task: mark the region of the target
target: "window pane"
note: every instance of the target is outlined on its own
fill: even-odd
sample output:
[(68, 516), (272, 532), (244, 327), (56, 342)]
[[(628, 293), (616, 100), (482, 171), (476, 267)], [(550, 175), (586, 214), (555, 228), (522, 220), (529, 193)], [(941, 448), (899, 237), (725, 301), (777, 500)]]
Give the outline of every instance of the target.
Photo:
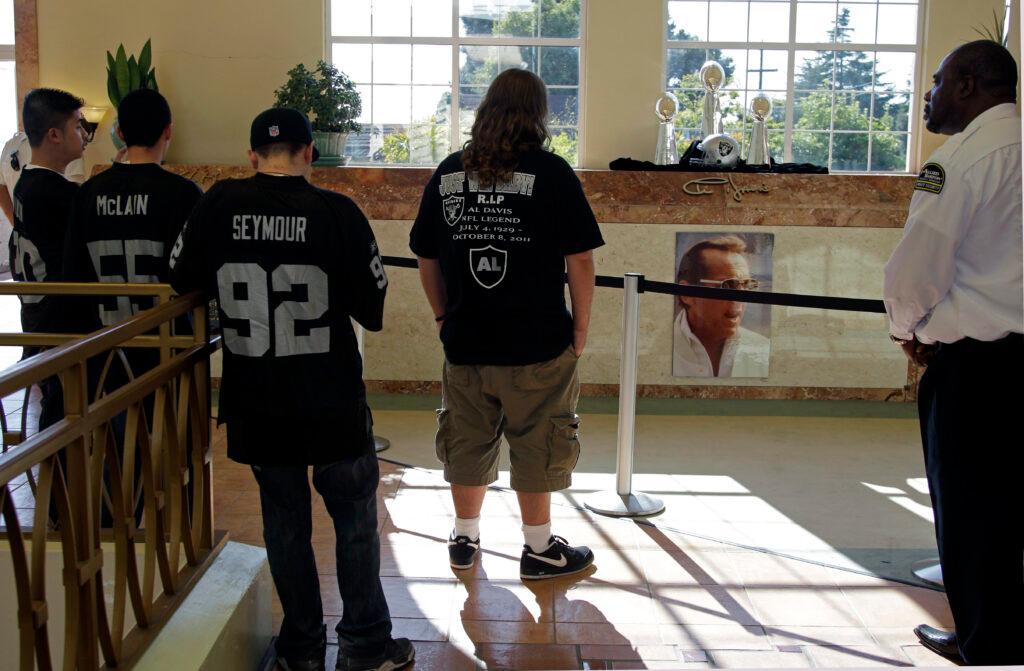
[[(352, 161), (356, 163), (365, 163), (371, 161), (371, 155), (375, 148), (372, 146), (376, 137), (371, 128), (372, 127), (365, 123), (362, 129), (359, 133), (349, 133), (345, 147), (345, 154), (350, 156)], [(364, 98), (364, 109), (366, 106), (368, 98)]]
[(789, 38), (790, 7), (789, 3), (771, 2), (750, 2), (749, 42), (787, 42)]
[(410, 158), (408, 126), (400, 124), (386, 124), (381, 127), (381, 140), (380, 147), (372, 157), (375, 162), (382, 162), (388, 164), (409, 164)]
[(832, 161), (831, 170), (854, 171), (867, 171), (867, 155), (868, 133), (835, 133), (833, 139)]
[(539, 47), (540, 67), (540, 75), (547, 85), (564, 85), (577, 86), (579, 82), (579, 49), (575, 47)]
[(872, 138), (871, 171), (898, 171), (903, 172), (907, 171), (908, 145), (908, 135), (901, 133), (873, 133)]
[(793, 161), (799, 163), (810, 163), (821, 166), (828, 166), (829, 133), (811, 133), (794, 131), (792, 144), (793, 150)]
[(371, 32), (371, 0), (332, 0), (331, 7), (331, 27), (332, 35), (339, 36), (369, 36)]
[(876, 76), (875, 88), (902, 91), (910, 91), (914, 89), (913, 82), (915, 63), (915, 54), (903, 52), (877, 52), (876, 57)]
[(833, 130), (868, 130), (869, 124), (869, 116), (871, 108), (871, 94), (860, 94), (841, 91), (836, 93), (833, 114)]
[(412, 81), (416, 84), (436, 84), (450, 86), (452, 77), (451, 68), (452, 51), (450, 47), (445, 45), (413, 45), (412, 59)]
[(917, 7), (912, 5), (879, 5), (877, 41), (880, 44), (915, 44), (917, 40), (918, 29), (917, 14)]
[(576, 126), (578, 122), (578, 89), (557, 89), (549, 89), (549, 124), (553, 126)]
[(669, 1), (668, 6), (668, 40), (706, 40), (708, 32), (708, 2), (681, 2)]
[(812, 93), (796, 93), (794, 97), (794, 128), (809, 130), (828, 130), (831, 124), (832, 102), (832, 94), (827, 92), (816, 92)]
[(689, 88), (699, 88), (698, 72), (703, 63), (707, 60), (707, 51), (702, 48), (699, 49), (668, 49), (666, 67), (668, 88), (680, 87)]
[(362, 110), (360, 115), (356, 121), (362, 124), (369, 124), (372, 119), (372, 111), (373, 99), (372, 95), (373, 89), (372, 85), (366, 84), (357, 85), (357, 89), (360, 95), (362, 106)]
[(801, 2), (797, 8), (796, 42), (832, 42), (832, 33), (836, 19), (836, 5), (832, 3), (809, 3)]
[(373, 49), (373, 84), (392, 83), (399, 83), (408, 84), (411, 80), (411, 45), (374, 44)]
[(572, 38), (579, 37), (580, 31), (580, 0), (555, 0), (551, 2), (542, 4), (541, 23), (540, 33), (542, 37), (557, 38)]
[(537, 54), (537, 48), (528, 46), (487, 46), (465, 45), (460, 48), (460, 83), (472, 85), (489, 85), (496, 75), (503, 70), (515, 67), (522, 67), (536, 72)]
[(725, 49), (721, 50), (711, 49), (709, 54), (710, 59), (720, 62), (726, 74), (726, 81), (724, 89), (742, 89), (746, 87), (747, 77), (747, 51), (740, 49)]
[(0, 61), (0, 137), (9, 138), (17, 132), (17, 98), (15, 72), (15, 61)]
[(409, 36), (411, 32), (411, 0), (373, 0), (373, 36)]
[[(690, 89), (674, 89), (674, 93), (679, 101), (679, 110), (674, 120), (675, 127), (682, 130), (695, 129), (697, 135), (701, 126), (702, 104), (704, 94), (702, 90)], [(680, 150), (684, 149), (681, 144)]]
[(460, 110), (475, 112), (487, 91), (487, 87), (464, 86), (460, 88), (460, 99), (459, 104)]
[(332, 64), (357, 83), (371, 83), (371, 44), (332, 44)]
[(506, 37), (515, 36), (536, 37), (538, 10), (536, 0), (474, 0), (474, 2), (460, 2), (460, 34), (464, 36), (499, 36)]
[(864, 90), (871, 88), (874, 65), (874, 55), (868, 52), (856, 51), (840, 51), (835, 53), (835, 89), (859, 89)]
[(452, 37), (452, 0), (415, 0), (412, 4), (412, 37)]
[(446, 116), (443, 121), (424, 124), (416, 124), (410, 127), (408, 135), (409, 162), (415, 164), (437, 164), (448, 155), (450, 146), (449, 133), (449, 124)]
[(709, 8), (709, 41), (746, 41), (747, 31), (748, 5), (744, 2), (731, 2), (711, 1)]
[(840, 3), (835, 25), (836, 35), (836, 42), (851, 43), (875, 43), (875, 25), (877, 8), (875, 4), (864, 4)]
[(373, 124), (408, 124), (411, 120), (411, 86), (400, 86), (374, 85), (373, 90)]
[(763, 90), (774, 90), (785, 89), (787, 84), (788, 53), (786, 51), (758, 49), (748, 51), (748, 69), (747, 85), (748, 89), (756, 91)]
[(795, 90), (825, 90), (829, 89), (834, 78), (833, 68), (834, 60), (834, 53), (827, 51), (797, 51), (795, 55), (795, 73), (794, 86)]
[(909, 130), (909, 120), (911, 104), (909, 96), (905, 94), (898, 94), (876, 93), (874, 97), (874, 115), (875, 119), (874, 130), (890, 130), (905, 131)]
[(784, 132), (774, 131), (769, 131), (769, 151), (772, 158), (777, 162), (784, 162), (784, 141), (785, 137)]
[(571, 165), (578, 165), (578, 132), (574, 129), (552, 129), (551, 147), (552, 151), (562, 157)]
[(431, 121), (447, 123), (450, 115), (451, 88), (442, 86), (413, 86), (412, 91), (412, 121), (418, 124), (427, 123)]

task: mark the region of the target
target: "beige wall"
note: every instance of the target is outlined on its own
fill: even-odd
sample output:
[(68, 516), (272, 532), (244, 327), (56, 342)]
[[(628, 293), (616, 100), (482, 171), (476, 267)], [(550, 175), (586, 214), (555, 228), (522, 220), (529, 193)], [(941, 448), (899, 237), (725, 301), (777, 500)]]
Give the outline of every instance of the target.
[[(248, 123), (254, 114), (272, 102), (272, 93), (294, 63), (316, 61), (324, 52), (324, 0), (107, 0), (92, 3), (63, 0), (38, 0), (40, 84), (67, 88), (84, 96), (89, 104), (106, 104), (104, 52), (122, 41), (134, 52), (151, 36), (159, 80), (174, 109), (177, 136), (168, 160), (178, 163), (243, 163)], [(588, 0), (586, 30), (588, 44), (584, 61), (585, 97), (581, 116), (585, 125), (584, 168), (606, 168), (609, 161), (620, 156), (652, 159), (657, 127), (651, 107), (661, 88), (664, 45), (664, 0)], [(1002, 0), (922, 0), (926, 28), (919, 71), (922, 88), (942, 56), (957, 44), (977, 37), (971, 27), (991, 22), (991, 8), (1001, 8)], [(919, 151), (912, 151), (914, 167), (943, 141), (923, 131)], [(102, 138), (87, 153), (88, 162), (106, 162), (111, 155), (110, 143)], [(1020, 61), (1019, 23), (1010, 47)], [(99, 133), (106, 133), (112, 114)]]
[[(299, 62), (311, 64), (324, 53), (324, 0), (103, 0), (99, 2), (75, 2), (71, 0), (38, 0), (40, 84), (65, 88), (83, 96), (90, 105), (110, 105), (106, 93), (105, 53), (122, 41), (130, 52), (138, 53), (147, 38), (152, 38), (157, 77), (162, 91), (171, 102), (176, 133), (168, 160), (177, 163), (244, 163), (249, 124), (254, 115), (273, 103), (273, 90), (284, 81), (286, 71)], [(89, 163), (108, 162), (113, 150), (107, 133), (114, 114), (109, 113), (86, 157)]]
[[(932, 76), (944, 56), (959, 45), (981, 37), (974, 29), (993, 25), (992, 11), (1002, 16), (1004, 0), (927, 0), (928, 11), (926, 15), (925, 34), (919, 68), (919, 91), (921, 95), (931, 87)], [(921, 123), (921, 135), (919, 147), (918, 164), (923, 163), (932, 152), (944, 143), (946, 137), (933, 134), (924, 129)], [(1012, 22), (1017, 26), (1016, 39), (1011, 39), (1008, 46), (1020, 65), (1020, 51), (1019, 22)], [(1020, 1), (1013, 0), (1013, 15), (1019, 17)]]

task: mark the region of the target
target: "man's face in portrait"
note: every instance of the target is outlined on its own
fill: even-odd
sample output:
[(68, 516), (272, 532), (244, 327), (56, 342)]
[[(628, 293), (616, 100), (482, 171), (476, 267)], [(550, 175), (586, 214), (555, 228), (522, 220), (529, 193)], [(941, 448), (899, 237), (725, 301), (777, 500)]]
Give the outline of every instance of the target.
[[(680, 297), (680, 301), (687, 312), (687, 318), (691, 331), (703, 342), (719, 342), (735, 336), (738, 332), (745, 309), (746, 303), (686, 297)], [(699, 286), (721, 287), (723, 282), (730, 280), (750, 280), (749, 264), (743, 254), (727, 251), (708, 249), (701, 252), (701, 263), (702, 269)], [(730, 288), (728, 281), (726, 288)]]

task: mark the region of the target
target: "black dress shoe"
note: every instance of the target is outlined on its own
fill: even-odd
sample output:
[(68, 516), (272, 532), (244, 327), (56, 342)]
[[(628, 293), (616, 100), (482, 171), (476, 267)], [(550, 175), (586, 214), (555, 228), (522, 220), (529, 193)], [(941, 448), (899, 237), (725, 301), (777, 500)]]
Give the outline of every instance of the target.
[(920, 641), (925, 647), (946, 658), (961, 664), (964, 662), (960, 653), (955, 632), (949, 632), (922, 624), (914, 628), (914, 632)]

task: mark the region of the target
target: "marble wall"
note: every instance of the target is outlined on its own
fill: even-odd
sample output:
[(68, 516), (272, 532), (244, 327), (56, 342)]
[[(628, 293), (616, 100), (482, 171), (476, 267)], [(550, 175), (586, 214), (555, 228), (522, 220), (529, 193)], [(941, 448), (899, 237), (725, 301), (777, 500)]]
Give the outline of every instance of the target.
[[(626, 272), (641, 272), (651, 280), (673, 281), (676, 233), (690, 231), (774, 233), (773, 290), (778, 292), (879, 299), (884, 263), (901, 236), (914, 178), (905, 176), (735, 175), (730, 181), (709, 173), (581, 171), (579, 175), (608, 243), (594, 254), (599, 274), (619, 276)], [(773, 306), (771, 376), (763, 379), (682, 379), (671, 376), (673, 297), (646, 293), (642, 298), (639, 379), (643, 395), (745, 398), (812, 398), (912, 400), (914, 371), (909, 371), (903, 355), (889, 342), (883, 315)], [(373, 390), (404, 391), (437, 390), (443, 356), (432, 317), (414, 269), (391, 268), (384, 332), (366, 334), (366, 376)], [(409, 257), (408, 233), (430, 170), (412, 169), (351, 168), (314, 170), (313, 183), (352, 196), (371, 220), (383, 255)], [(597, 288), (590, 340), (581, 365), (585, 393), (614, 394), (619, 374), (622, 292), (614, 289)], [(179, 166), (174, 169), (207, 187), (218, 179), (248, 175), (250, 171), (230, 166)]]

